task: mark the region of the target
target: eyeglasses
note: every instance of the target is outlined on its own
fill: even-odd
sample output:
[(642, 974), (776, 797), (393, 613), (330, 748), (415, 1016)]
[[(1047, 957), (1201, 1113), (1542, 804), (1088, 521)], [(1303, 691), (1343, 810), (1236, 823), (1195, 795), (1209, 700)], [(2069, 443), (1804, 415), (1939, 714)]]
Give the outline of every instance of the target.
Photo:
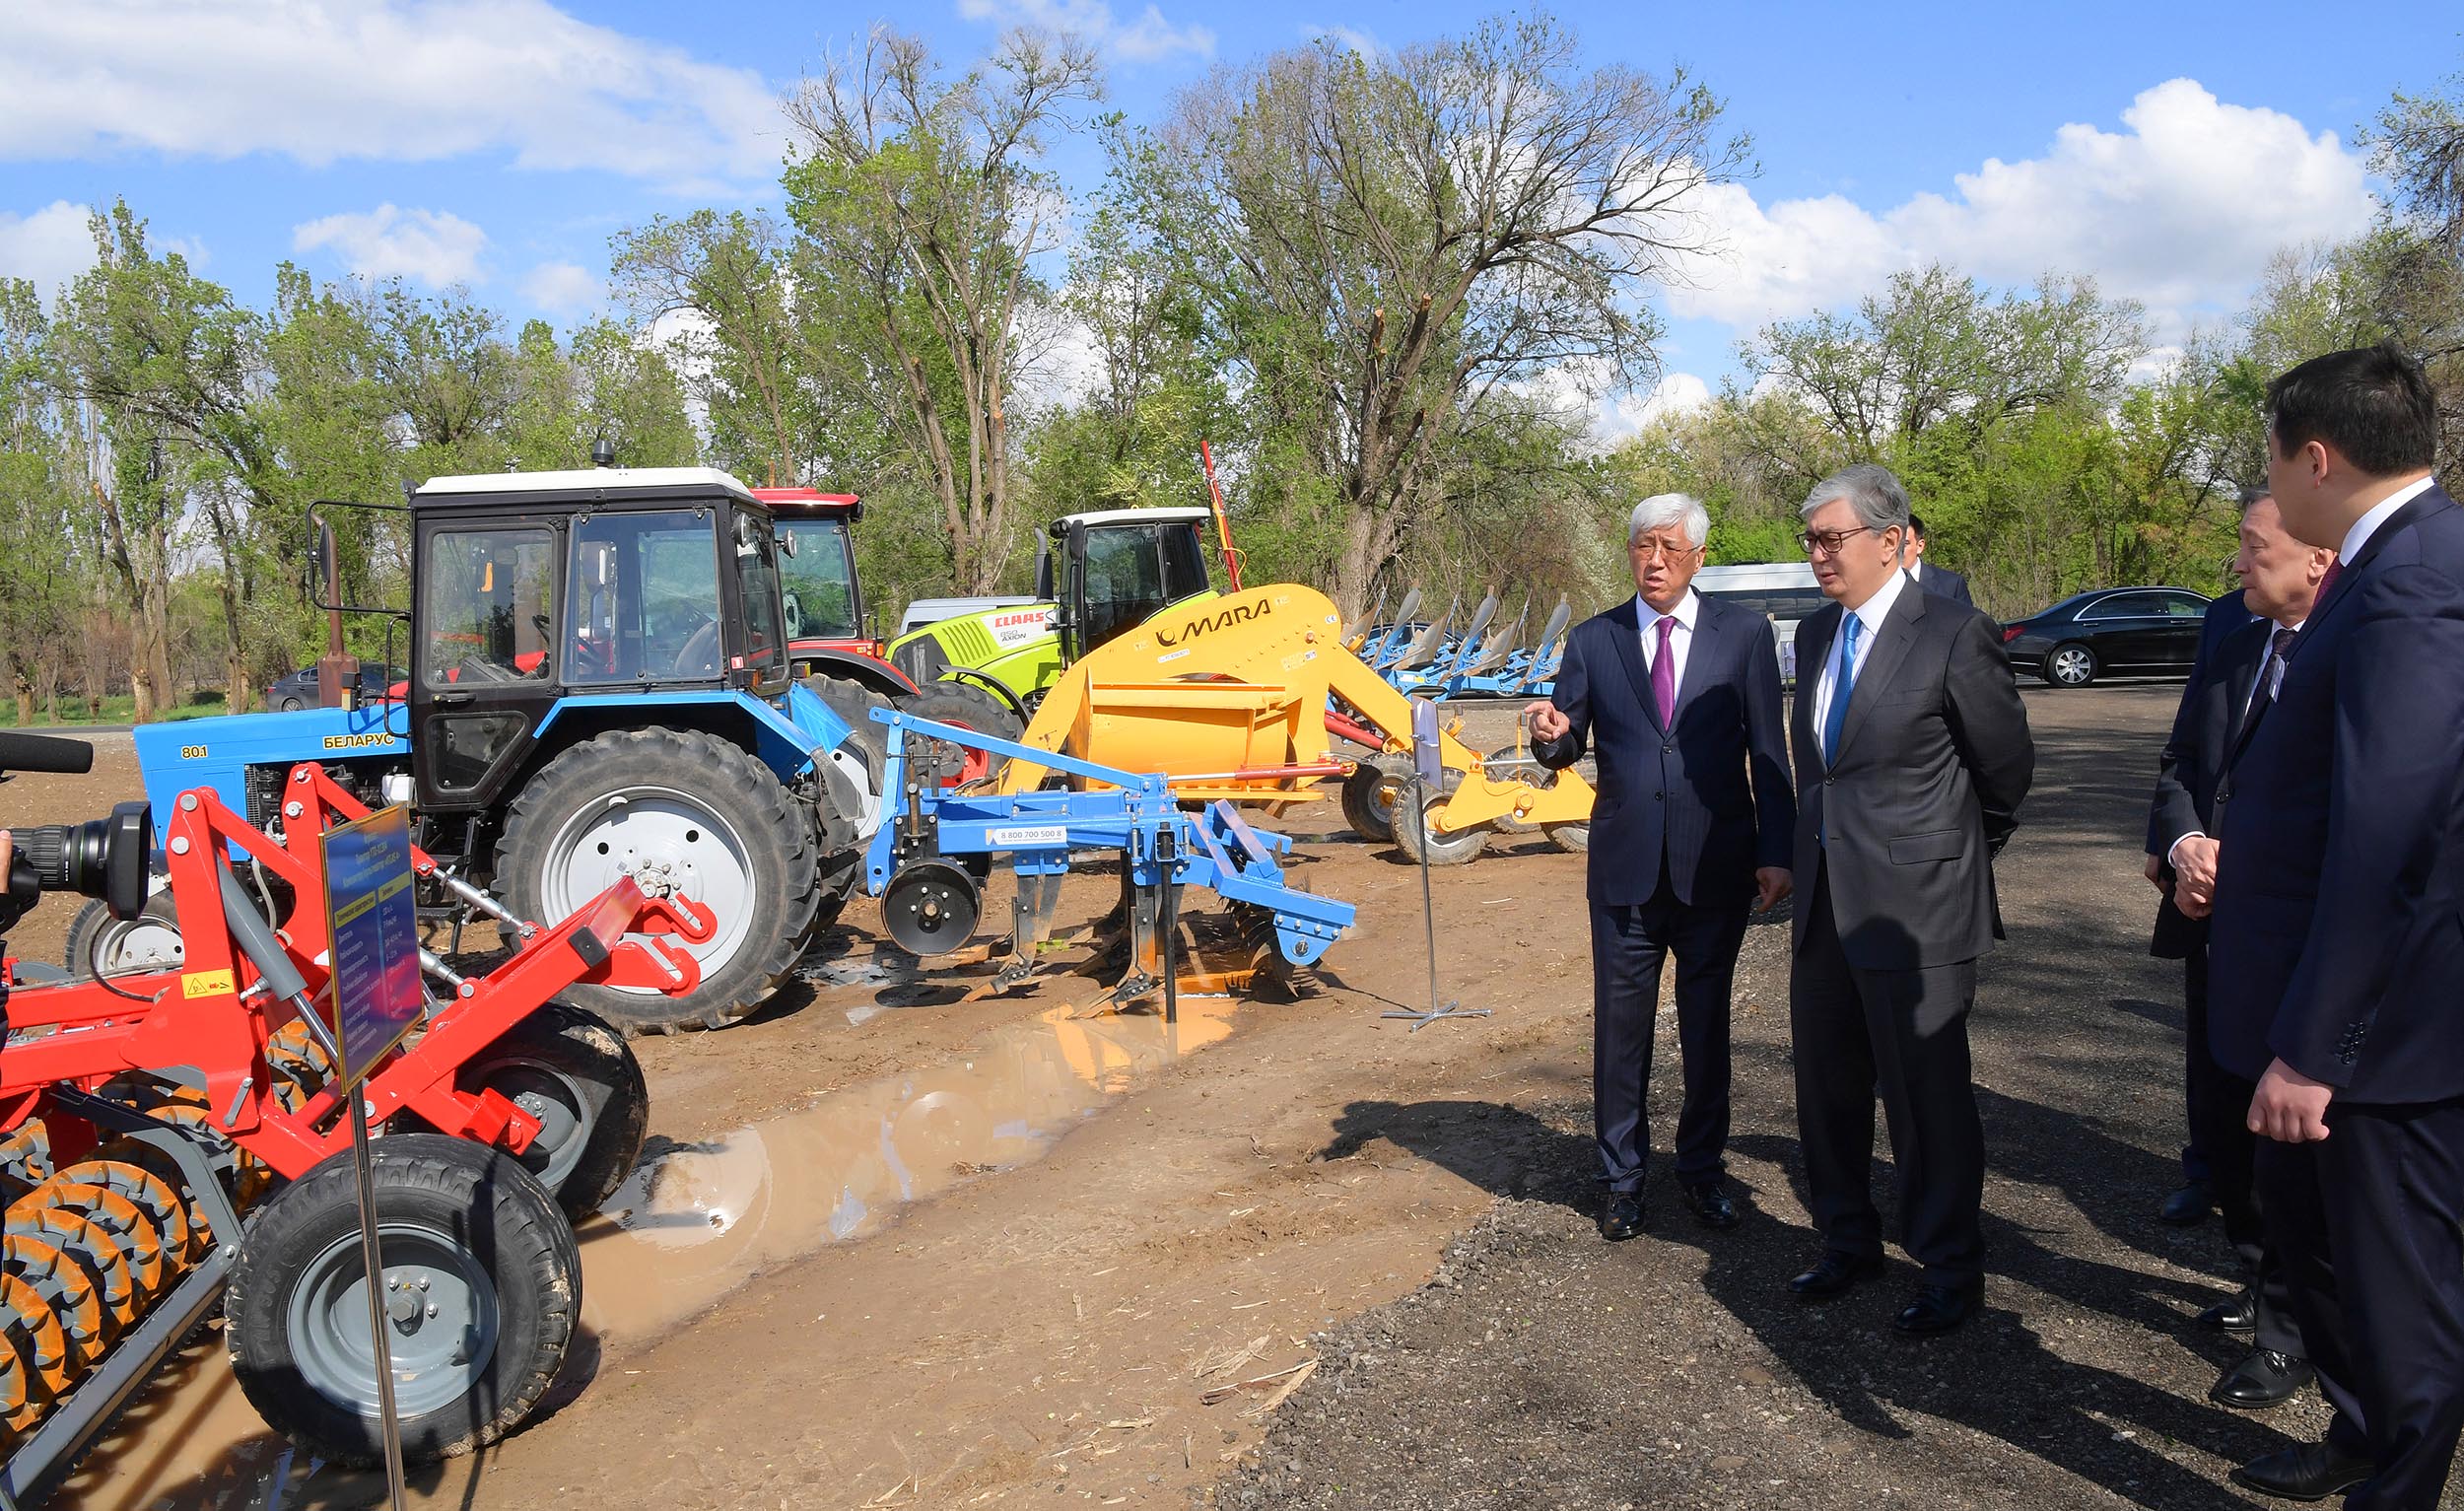
[(1703, 547), (1672, 545), (1657, 541), (1630, 541), (1630, 551), (1645, 560), (1662, 559), (1675, 563), (1702, 552)]
[(1819, 555), (1836, 556), (1849, 538), (1862, 533), (1870, 532), (1874, 527), (1863, 525), (1844, 530), (1807, 531), (1798, 536), (1801, 547), (1808, 556)]

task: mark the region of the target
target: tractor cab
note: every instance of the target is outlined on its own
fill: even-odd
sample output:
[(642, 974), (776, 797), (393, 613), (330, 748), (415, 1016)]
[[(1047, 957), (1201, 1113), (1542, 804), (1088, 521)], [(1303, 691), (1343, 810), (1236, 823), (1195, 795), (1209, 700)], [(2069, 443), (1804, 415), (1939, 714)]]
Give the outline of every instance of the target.
[(842, 651), (878, 658), (881, 649), (870, 633), (854, 553), (852, 526), (862, 518), (862, 505), (857, 495), (825, 493), (810, 488), (756, 488), (753, 495), (774, 512), (786, 553), (782, 563), (785, 626), (791, 659), (800, 667), (820, 651)]
[(415, 560), (409, 708), (418, 807), (429, 813), (488, 807), (520, 767), (552, 710), (569, 697), (625, 693), (740, 692), (767, 699), (785, 692), (788, 676), (776, 530), (770, 510), (730, 477), (709, 468), (604, 469), (435, 478), (410, 498)]
[(1055, 604), (1054, 627), (1060, 638), (1061, 662), (1072, 662), (1170, 605), (1211, 592), (1201, 531), (1211, 513), (1203, 507), (1111, 511), (1069, 515), (1054, 521), (1039, 549), (1035, 597)]

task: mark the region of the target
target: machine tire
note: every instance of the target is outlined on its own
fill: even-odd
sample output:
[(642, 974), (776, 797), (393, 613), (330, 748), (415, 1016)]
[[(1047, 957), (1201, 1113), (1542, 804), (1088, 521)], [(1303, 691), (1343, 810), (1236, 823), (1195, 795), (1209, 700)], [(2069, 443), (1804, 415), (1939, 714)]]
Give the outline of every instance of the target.
[[(1484, 849), (1492, 830), (1485, 826), (1439, 837), (1428, 829), (1429, 814), (1445, 805), (1462, 782), (1461, 774), (1449, 768), (1445, 773), (1440, 792), (1426, 796), (1420, 825), (1398, 821), (1393, 834), (1396, 845), (1409, 862), (1419, 863), (1425, 847), (1427, 862), (1434, 867), (1466, 864)], [(1409, 800), (1408, 791), (1399, 794), (1397, 816), (1400, 821)]]
[(1342, 784), (1340, 799), (1342, 814), (1357, 835), (1373, 844), (1395, 844), (1392, 801), (1382, 790), (1401, 772), (1401, 764), (1408, 758), (1392, 755), (1380, 755), (1360, 762)]
[(278, 711), (287, 713), (301, 711), (305, 706), (304, 701), (296, 696), (286, 696), (280, 702)]
[[(562, 1365), (581, 1317), (582, 1274), (576, 1236), (546, 1190), (509, 1155), (471, 1141), (413, 1132), (376, 1140), (371, 1158), (389, 1275), (430, 1278), (429, 1303), (462, 1314), (391, 1337), (405, 1461), (427, 1463), (489, 1445), (518, 1426), (545, 1394)], [(249, 1216), (225, 1298), (226, 1336), (233, 1370), (247, 1400), (267, 1423), (313, 1455), (359, 1468), (382, 1462), (367, 1329), (364, 1265), (352, 1157), (338, 1152), (260, 1202)]]
[(75, 981), (95, 980), (93, 961), (98, 942), (104, 953), (103, 974), (114, 976), (169, 969), (183, 959), (175, 901), (168, 889), (154, 894), (137, 920), (123, 922), (112, 918), (107, 905), (99, 899), (86, 901), (73, 918), (67, 933), (63, 964)]
[(2046, 653), (2041, 670), (2042, 679), (2050, 686), (2066, 689), (2079, 689), (2091, 685), (2100, 668), (2093, 649), (2083, 643), (2072, 642), (2056, 646)]
[[(918, 718), (950, 724), (1012, 742), (1019, 740), (1025, 730), (1013, 712), (986, 689), (969, 683), (944, 680), (927, 684), (915, 696), (900, 703), (901, 711)], [(999, 763), (985, 751), (967, 750), (962, 761), (944, 762), (938, 773), (944, 786), (981, 780)]]
[(646, 1137), (650, 1100), (642, 1068), (623, 1036), (597, 1014), (552, 999), (518, 1021), (460, 1068), (454, 1082), (465, 1093), (490, 1087), (542, 1121), (541, 1136), (516, 1160), (545, 1186), (569, 1218), (578, 1222), (598, 1209), (632, 1170)]
[(751, 898), (696, 897), (718, 911), (718, 935), (707, 945), (692, 946), (705, 975), (694, 991), (681, 996), (578, 984), (565, 995), (630, 1036), (693, 1026), (719, 1027), (743, 1015), (782, 985), (798, 958), (819, 899), (812, 824), (769, 770), (732, 743), (698, 730), (647, 729), (607, 732), (561, 752), (530, 780), (510, 807), (497, 854), (496, 880), (514, 913), (550, 926), (617, 879), (612, 853), (604, 869), (577, 857), (599, 823), (620, 795), (655, 820), (642, 843), (658, 845), (660, 859), (708, 857), (729, 890)]

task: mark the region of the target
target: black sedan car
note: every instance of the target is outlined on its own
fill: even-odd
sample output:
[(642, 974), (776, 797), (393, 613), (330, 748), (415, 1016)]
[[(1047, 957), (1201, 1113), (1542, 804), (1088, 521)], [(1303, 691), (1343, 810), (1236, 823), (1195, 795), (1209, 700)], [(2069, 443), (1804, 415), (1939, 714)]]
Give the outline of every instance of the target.
[(2034, 673), (2054, 687), (2081, 688), (2107, 672), (2187, 672), (2194, 661), (2209, 597), (2178, 587), (2134, 587), (2080, 593), (2028, 618), (2003, 627), (2005, 649), (2016, 670)]
[[(312, 665), (289, 673), (273, 682), (266, 690), (266, 706), (270, 711), (291, 712), (316, 705), (318, 700), (318, 670)], [(405, 679), (408, 672), (403, 668), (362, 662), (357, 678), (357, 701), (364, 704), (381, 699), (390, 685)]]

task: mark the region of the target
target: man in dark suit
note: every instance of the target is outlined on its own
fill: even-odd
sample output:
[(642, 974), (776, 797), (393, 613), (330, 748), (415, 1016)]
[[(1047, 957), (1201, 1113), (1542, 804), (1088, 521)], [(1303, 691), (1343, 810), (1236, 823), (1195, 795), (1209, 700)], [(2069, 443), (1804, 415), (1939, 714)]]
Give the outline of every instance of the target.
[(2436, 399), (2417, 363), (2389, 346), (2329, 354), (2283, 374), (2268, 389), (2271, 490), (2293, 536), (2340, 556), (2301, 634), (2260, 673), (2269, 704), (2219, 785), (2214, 822), (2220, 843), (2211, 937), (2211, 1042), (2220, 1065), (2256, 1083), (2247, 1125), (2261, 1136), (2255, 1177), (2271, 1250), (2286, 1268), (2302, 1339), (2334, 1415), (2323, 1442), (2271, 1454), (2234, 1472), (2240, 1484), (2306, 1500), (2351, 1488), (2348, 1509), (2431, 1508), (2439, 1503), (2464, 1418), (2464, 1050), (2457, 984), (2464, 981), (2464, 791), (2460, 793), (2457, 731), (2464, 728), (2464, 513), (2431, 480)]
[[(2143, 873), (2161, 896), (2151, 953), (2158, 958), (2186, 961), (2186, 1010), (2185, 1098), (2187, 1140), (2180, 1153), (2184, 1185), (2167, 1195), (2159, 1207), (2160, 1220), (2182, 1226), (2203, 1222), (2215, 1205), (2203, 1109), (2214, 1064), (2206, 1049), (2206, 929), (2204, 922), (2186, 919), (2172, 903), (2175, 876), (2165, 859), (2179, 839), (2208, 823), (2209, 803), (2222, 766), (2223, 742), (2230, 737), (2239, 713), (2220, 714), (2227, 698), (2227, 682), (2216, 680), (2215, 661), (2223, 642), (2255, 619), (2238, 587), (2213, 601), (2204, 616), (2199, 643), (2170, 737), (2160, 759), (2157, 792), (2152, 810)], [(2246, 489), (2240, 505), (2245, 512), (2265, 492)], [(2210, 721), (2224, 718), (2222, 736), (2214, 736)], [(2240, 683), (2246, 701), (2248, 677)]]
[(1968, 606), (1974, 606), (1966, 579), (1956, 571), (1925, 561), (1929, 537), (1921, 517), (1911, 513), (1908, 526), (1909, 532), (1902, 563), (1909, 577), (1918, 582), (1926, 592)]
[(1799, 1119), (1812, 1213), (1825, 1249), (1789, 1286), (1809, 1300), (1837, 1295), (1881, 1271), (1882, 1237), (1870, 1187), (1875, 1094), (1881, 1091), (1900, 1179), (1901, 1240), (1922, 1269), (1921, 1285), (1895, 1321), (1901, 1333), (1924, 1337), (1956, 1328), (1981, 1302), (1983, 1138), (1971, 1079), (1966, 1026), (1980, 959), (2001, 933), (1990, 859), (2014, 830), (2034, 763), (2027, 720), (1994, 624), (1973, 609), (1922, 591), (1899, 567), (1910, 516), (1905, 491), (1883, 467), (1853, 466), (1815, 486), (1803, 509), (1806, 546), (1819, 585), (1834, 600), (1798, 626), (1799, 688), (1791, 736), (1799, 790), (1791, 1013)]
[(2185, 913), (2173, 898), (2177, 890), (2199, 911), (2212, 896), (2219, 846), (2212, 833), (2214, 792), (2249, 721), (2262, 674), (2277, 643), (2293, 644), (2335, 556), (2329, 551), (2302, 545), (2286, 532), (2276, 503), (2261, 490), (2244, 493), (2234, 568), (2245, 587), (2211, 606), (2202, 644), (2160, 761), (2148, 829), (2148, 873), (2164, 888), (2151, 952), (2185, 961), (2185, 1094), (2192, 1147), (2204, 1162), (2196, 1201), (2203, 1216), (2212, 1193), (2244, 1272), (2240, 1293), (2200, 1313), (2200, 1326), (2253, 1338), (2253, 1349), (2219, 1376), (2209, 1399), (2243, 1409), (2279, 1406), (2310, 1379), (2282, 1269), (2267, 1250), (2251, 1173), (2256, 1141), (2244, 1124), (2254, 1085), (2218, 1065), (2208, 1047), (2208, 920)]
[(1595, 748), (1600, 775), (1586, 870), (1594, 954), (1596, 1133), (1608, 1198), (1599, 1225), (1613, 1242), (1640, 1232), (1648, 1134), (1646, 1096), (1663, 961), (1673, 952), (1684, 1093), (1675, 1139), (1677, 1179), (1687, 1207), (1708, 1227), (1730, 1228), (1738, 1219), (1722, 1162), (1730, 1124), (1732, 979), (1751, 903), (1770, 908), (1790, 890), (1789, 854), (1794, 822), (1774, 633), (1764, 616), (1693, 591), (1709, 521), (1701, 504), (1674, 493), (1645, 500), (1631, 514), (1630, 556), (1638, 595), (1579, 626), (1570, 637), (1551, 699), (1528, 705), (1538, 761), (1561, 769)]

